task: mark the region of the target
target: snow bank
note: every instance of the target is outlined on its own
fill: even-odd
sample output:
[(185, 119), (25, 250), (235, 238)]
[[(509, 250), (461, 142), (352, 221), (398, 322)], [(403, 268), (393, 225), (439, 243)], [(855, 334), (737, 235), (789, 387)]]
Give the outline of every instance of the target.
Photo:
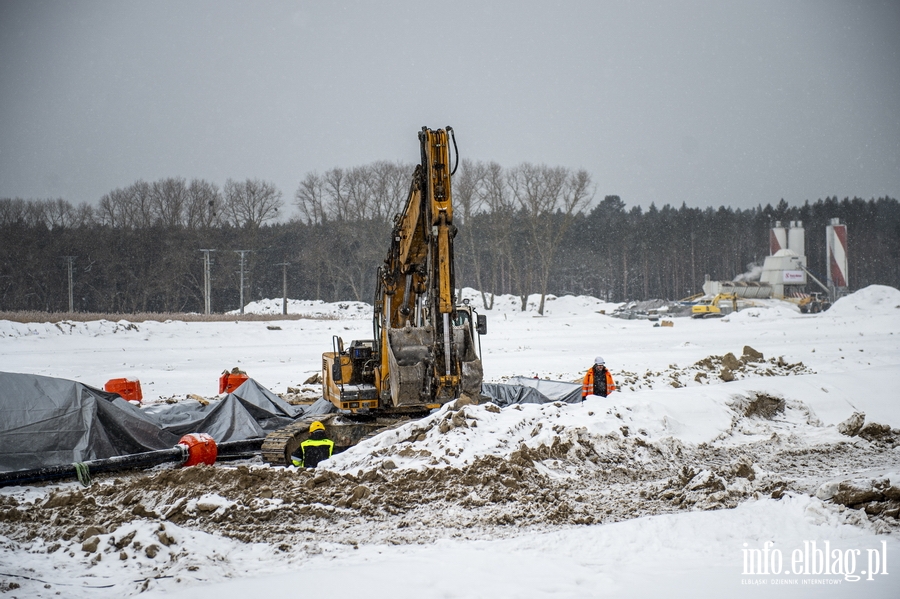
[[(298, 300), (287, 298), (288, 314), (317, 319), (346, 319), (355, 320), (372, 318), (373, 310), (372, 305), (357, 301), (325, 302), (321, 300)], [(257, 314), (274, 315), (283, 314), (283, 299), (264, 299), (246, 304), (243, 312), (250, 314)], [(239, 309), (227, 313), (232, 315), (239, 314)]]
[[(467, 287), (460, 290), (460, 300), (468, 300), (476, 309), (486, 314), (498, 313), (509, 314), (523, 313), (533, 316), (538, 312), (541, 298), (540, 294), (529, 294), (526, 303), (526, 310), (522, 310), (521, 296), (509, 294), (493, 296), (493, 304), (490, 310), (485, 309), (484, 299), (480, 291)], [(622, 304), (606, 302), (591, 296), (575, 296), (571, 295), (557, 296), (549, 294), (545, 298), (545, 315), (579, 315), (603, 311), (609, 313)], [(487, 294), (487, 302), (491, 303), (491, 295)]]
[(682, 392), (676, 396), (670, 391), (651, 393), (619, 395), (609, 398), (590, 397), (581, 404), (523, 404), (500, 409), (493, 405), (466, 406), (454, 413), (449, 405), (425, 419), (410, 423), (374, 438), (334, 457), (323, 467), (344, 472), (373, 469), (390, 460), (395, 468), (462, 467), (483, 456), (508, 457), (523, 447), (532, 449), (561, 442), (578, 443), (580, 438), (600, 445), (619, 444), (627, 437), (636, 436), (651, 441), (675, 436), (686, 443), (699, 443), (712, 440), (729, 430), (735, 415), (728, 407), (733, 392), (719, 387)]
[(900, 324), (900, 290), (892, 287), (880, 285), (872, 285), (837, 300), (834, 304), (825, 314), (833, 316), (852, 316), (878, 314), (887, 314), (896, 315)]
[(21, 323), (4, 320), (0, 320), (0, 337), (31, 337), (44, 338), (64, 335), (97, 337), (116, 334), (132, 334), (140, 332), (140, 325), (124, 320), (120, 320), (116, 322), (105, 320), (89, 321), (85, 322), (65, 320), (54, 323)]
[(797, 318), (801, 316), (798, 306), (779, 300), (753, 300), (755, 304), (760, 304), (735, 312), (730, 313), (721, 319), (725, 322), (744, 323), (752, 323), (769, 322)]

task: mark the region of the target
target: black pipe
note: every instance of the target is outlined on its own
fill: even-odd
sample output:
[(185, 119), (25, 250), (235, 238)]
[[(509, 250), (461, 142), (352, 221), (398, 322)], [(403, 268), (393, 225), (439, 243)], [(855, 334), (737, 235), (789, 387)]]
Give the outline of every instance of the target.
[[(62, 465), (0, 473), (0, 487), (33, 483), (66, 478), (78, 478), (84, 484), (88, 483), (92, 474), (149, 467), (168, 462), (184, 463), (189, 455), (185, 446), (177, 445), (172, 448)], [(224, 442), (217, 445), (217, 454), (224, 459), (235, 459), (250, 452), (258, 452), (264, 440), (263, 437), (245, 440)]]
[(241, 453), (254, 452), (258, 452), (266, 438), (262, 437), (242, 440), (222, 442), (217, 444), (217, 455), (225, 457)]

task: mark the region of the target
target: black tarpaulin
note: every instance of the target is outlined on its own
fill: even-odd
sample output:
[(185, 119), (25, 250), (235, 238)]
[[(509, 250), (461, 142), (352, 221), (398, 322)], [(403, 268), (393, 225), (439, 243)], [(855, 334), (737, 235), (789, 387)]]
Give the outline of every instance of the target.
[(0, 372), (0, 471), (29, 469), (173, 447), (179, 438), (160, 428), (157, 422), (139, 409), (118, 396), (74, 381), (34, 375)]
[(260, 438), (305, 414), (324, 414), (335, 410), (329, 402), (321, 399), (311, 406), (292, 406), (250, 378), (233, 392), (204, 406), (198, 402), (153, 406), (142, 409), (113, 394), (73, 381), (43, 376), (0, 372), (0, 471), (4, 472), (69, 464), (174, 447), (185, 433), (208, 433), (218, 442)]
[(195, 402), (169, 405), (160, 404), (146, 408), (145, 413), (155, 418), (161, 427), (179, 437), (189, 433), (202, 432), (210, 435), (218, 442), (264, 437), (267, 433), (287, 425), (307, 411), (303, 407), (291, 405), (252, 379), (248, 379), (237, 389), (220, 400), (215, 400), (204, 406)]

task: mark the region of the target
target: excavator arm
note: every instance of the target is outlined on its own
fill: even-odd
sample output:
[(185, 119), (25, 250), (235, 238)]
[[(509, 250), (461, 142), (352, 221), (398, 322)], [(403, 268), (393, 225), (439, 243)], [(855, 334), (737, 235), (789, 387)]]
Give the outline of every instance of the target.
[(438, 300), (438, 312), (449, 314), (454, 311), (454, 288), (452, 239), (454, 235), (449, 145), (452, 127), (435, 131), (424, 128), (419, 135), (423, 161), (416, 169), (404, 209), (395, 219), (392, 244), (382, 274), (387, 295), (399, 293), (398, 284), (405, 283), (396, 311), (390, 315), (392, 326), (401, 326), (401, 316), (407, 316), (412, 307), (407, 303), (415, 297), (427, 293)]

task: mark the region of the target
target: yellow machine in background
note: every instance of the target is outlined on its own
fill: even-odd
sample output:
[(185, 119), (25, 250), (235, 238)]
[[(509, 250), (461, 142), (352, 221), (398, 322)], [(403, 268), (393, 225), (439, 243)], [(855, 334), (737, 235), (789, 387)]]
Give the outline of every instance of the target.
[(800, 298), (796, 302), (802, 314), (813, 314), (821, 312), (828, 309), (831, 305), (830, 301), (819, 293), (813, 293)]
[[(721, 293), (708, 300), (702, 300), (698, 303), (692, 306), (692, 318), (712, 318), (725, 316), (728, 311), (738, 311), (738, 299), (737, 295), (729, 293)], [(727, 312), (723, 312), (721, 308), (721, 303), (725, 303)]]
[(393, 414), (422, 413), (464, 395), (479, 397), (483, 377), (477, 335), (486, 334), (486, 319), (467, 304), (456, 304), (453, 250), (454, 227), (451, 177), (449, 144), (456, 146), (452, 128), (433, 130), (424, 127), (419, 134), (421, 162), (414, 171), (408, 197), (402, 212), (396, 216), (389, 250), (383, 266), (379, 268), (374, 304), (374, 340), (353, 341), (347, 348), (339, 337), (334, 337), (332, 351), (323, 354), (322, 365), (323, 396), (340, 409), (352, 413)]

